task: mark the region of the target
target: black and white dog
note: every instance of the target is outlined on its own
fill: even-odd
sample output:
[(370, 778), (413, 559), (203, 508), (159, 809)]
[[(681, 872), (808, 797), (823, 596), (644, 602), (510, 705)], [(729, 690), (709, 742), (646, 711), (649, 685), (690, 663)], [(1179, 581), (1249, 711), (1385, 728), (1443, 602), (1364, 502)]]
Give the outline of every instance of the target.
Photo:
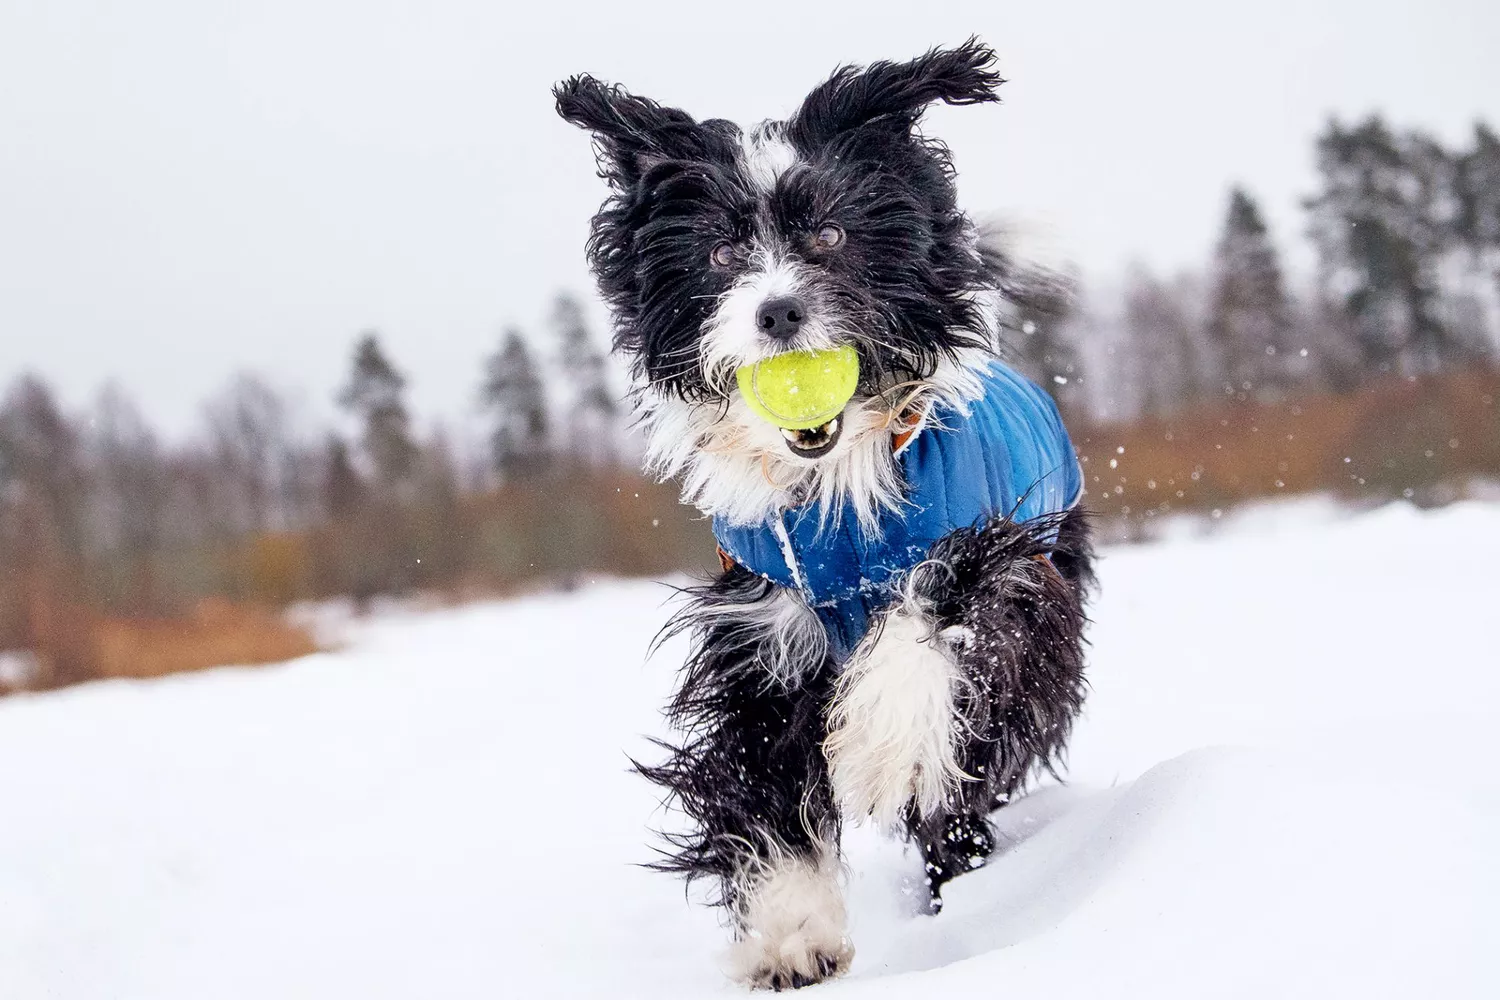
[[(995, 101), (994, 53), (975, 40), (907, 62), (843, 68), (811, 92), (792, 117), (743, 130), (726, 121), (694, 118), (583, 75), (555, 88), (559, 114), (592, 133), (610, 196), (593, 220), (588, 258), (617, 324), (615, 348), (630, 357), (653, 470), (682, 479), (684, 498), (715, 518), (723, 575), (699, 588), (668, 630), (692, 633), (692, 651), (668, 714), (684, 735), (663, 763), (639, 769), (669, 790), (693, 824), (660, 868), (715, 879), (734, 924), (733, 973), (748, 985), (780, 989), (811, 984), (844, 971), (851, 960), (839, 868), (840, 817), (868, 817), (907, 836), (921, 850), (934, 913), (945, 881), (984, 863), (994, 844), (985, 816), (1058, 760), (1083, 696), (1083, 598), (1093, 575), (1076, 458), (1049, 399), (998, 361), (998, 334), (1015, 271), (958, 209), (948, 149), (918, 130), (925, 106)], [(735, 370), (785, 351), (844, 346), (857, 350), (860, 386), (841, 414), (815, 429), (783, 430), (756, 416), (735, 390)]]

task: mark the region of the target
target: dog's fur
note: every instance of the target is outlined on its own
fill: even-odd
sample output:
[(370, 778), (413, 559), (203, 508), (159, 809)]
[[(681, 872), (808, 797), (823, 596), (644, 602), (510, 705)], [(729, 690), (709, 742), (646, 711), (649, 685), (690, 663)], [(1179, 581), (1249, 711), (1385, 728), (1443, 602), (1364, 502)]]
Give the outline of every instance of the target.
[[(943, 402), (960, 411), (981, 392), (979, 373), (998, 348), (997, 327), (1019, 272), (985, 244), (958, 206), (947, 148), (917, 128), (927, 105), (994, 102), (999, 80), (990, 50), (974, 40), (909, 61), (839, 69), (788, 119), (745, 131), (724, 120), (702, 121), (583, 75), (555, 88), (560, 115), (591, 132), (611, 195), (593, 221), (588, 257), (616, 323), (615, 347), (630, 359), (653, 468), (683, 479), (685, 499), (733, 524), (754, 524), (805, 504), (830, 521), (847, 508), (870, 535), (904, 500), (892, 434)], [(851, 655), (838, 663), (820, 621), (800, 594), (732, 564), (713, 582), (687, 590), (688, 604), (667, 629), (692, 635), (690, 656), (668, 714), (684, 738), (642, 774), (669, 790), (693, 824), (658, 868), (714, 879), (735, 928), (734, 974), (752, 986), (802, 986), (842, 972), (851, 959), (838, 874), (840, 816), (865, 817), (902, 830), (922, 851), (934, 913), (945, 881), (984, 862), (994, 844), (985, 816), (1058, 759), (1082, 698), (1083, 598), (1092, 576), (1085, 516), (1076, 509), (1039, 522), (1016, 524), (1003, 515), (940, 539)], [(810, 456), (752, 413), (732, 389), (735, 369), (782, 351), (853, 344), (860, 358), (861, 384), (841, 420), (817, 431), (825, 451)], [(807, 315), (792, 337), (772, 340), (757, 323), (763, 301), (797, 295)]]

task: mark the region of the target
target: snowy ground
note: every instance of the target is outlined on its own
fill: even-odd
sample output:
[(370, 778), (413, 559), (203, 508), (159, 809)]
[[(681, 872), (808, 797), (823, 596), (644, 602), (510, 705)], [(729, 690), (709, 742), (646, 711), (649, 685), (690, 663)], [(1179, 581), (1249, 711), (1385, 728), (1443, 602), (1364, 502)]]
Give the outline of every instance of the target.
[[(675, 648), (645, 665), (642, 651), (664, 615), (660, 585), (619, 583), (508, 604), (387, 616), (356, 631), (349, 649), (279, 667), (99, 685), (0, 704), (0, 999), (134, 1000), (635, 997), (669, 1000), (738, 993), (717, 971), (724, 939), (713, 912), (685, 905), (678, 883), (632, 866), (647, 858), (645, 827), (663, 823), (651, 789), (625, 772), (625, 753), (642, 751), (671, 678)], [(1071, 785), (1046, 788), (998, 815), (1011, 848), (990, 867), (953, 883), (940, 918), (911, 917), (902, 888), (917, 862), (863, 829), (848, 836), (855, 965), (849, 978), (818, 989), (829, 997), (1451, 997), (1500, 995), (1500, 768), (1500, 506), (1469, 505), (1426, 514), (1398, 505), (1345, 522), (1311, 515), (1248, 522), (1212, 539), (1183, 539), (1106, 553), (1093, 637), (1092, 698), (1074, 744)]]

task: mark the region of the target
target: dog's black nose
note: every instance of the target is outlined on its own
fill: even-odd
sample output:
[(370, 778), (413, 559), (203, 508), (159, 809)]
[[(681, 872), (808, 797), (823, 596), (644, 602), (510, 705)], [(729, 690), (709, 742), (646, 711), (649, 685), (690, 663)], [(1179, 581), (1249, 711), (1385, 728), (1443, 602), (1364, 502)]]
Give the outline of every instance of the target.
[(806, 307), (802, 300), (795, 296), (781, 296), (766, 300), (757, 310), (757, 323), (762, 333), (774, 339), (787, 340), (796, 334), (806, 317)]

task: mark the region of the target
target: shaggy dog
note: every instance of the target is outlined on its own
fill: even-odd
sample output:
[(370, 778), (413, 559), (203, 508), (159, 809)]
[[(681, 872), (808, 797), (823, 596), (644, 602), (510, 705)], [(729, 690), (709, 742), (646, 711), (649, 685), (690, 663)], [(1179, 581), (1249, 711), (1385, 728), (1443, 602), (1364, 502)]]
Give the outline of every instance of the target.
[[(744, 983), (781, 990), (839, 975), (851, 962), (838, 860), (841, 818), (872, 820), (907, 837), (921, 851), (934, 914), (948, 879), (984, 864), (995, 843), (985, 817), (1057, 761), (1083, 698), (1083, 597), (1092, 575), (1078, 461), (1049, 397), (1000, 362), (998, 330), (1014, 311), (1019, 269), (985, 241), (958, 207), (948, 149), (918, 129), (924, 109), (937, 100), (961, 106), (996, 101), (993, 51), (973, 40), (905, 62), (840, 68), (789, 117), (744, 130), (725, 120), (698, 120), (585, 75), (556, 86), (558, 113), (591, 133), (609, 197), (593, 220), (587, 256), (616, 323), (615, 348), (629, 358), (653, 470), (682, 479), (684, 499), (713, 517), (724, 572), (699, 588), (667, 630), (692, 634), (691, 652), (668, 715), (683, 737), (642, 774), (667, 789), (692, 823), (659, 868), (713, 879), (734, 926), (733, 972)], [(785, 430), (761, 419), (735, 390), (735, 371), (783, 352), (845, 346), (858, 351), (859, 388), (841, 413), (814, 429)]]

